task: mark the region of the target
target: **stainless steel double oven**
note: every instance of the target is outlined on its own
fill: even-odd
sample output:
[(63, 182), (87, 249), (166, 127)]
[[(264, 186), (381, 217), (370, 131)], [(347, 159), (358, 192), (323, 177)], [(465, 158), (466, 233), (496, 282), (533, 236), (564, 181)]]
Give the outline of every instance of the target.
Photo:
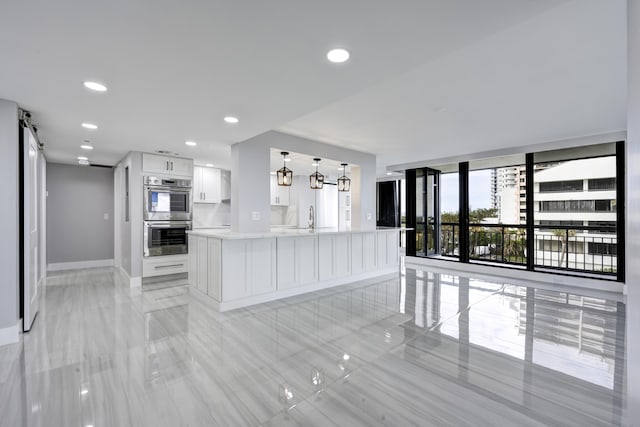
[(171, 179), (147, 176), (143, 180), (144, 186), (144, 257), (183, 254), (188, 253), (188, 238), (187, 231), (191, 229), (192, 211), (192, 191), (191, 180), (185, 179)]

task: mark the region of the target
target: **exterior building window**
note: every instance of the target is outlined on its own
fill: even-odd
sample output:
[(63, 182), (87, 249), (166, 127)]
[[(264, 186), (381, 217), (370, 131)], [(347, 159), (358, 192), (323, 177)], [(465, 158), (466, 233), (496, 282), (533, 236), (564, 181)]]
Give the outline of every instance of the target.
[(558, 201), (541, 201), (539, 207), (540, 212), (615, 212), (616, 208), (615, 201), (611, 200), (562, 200)]
[(539, 191), (542, 193), (551, 192), (574, 192), (583, 191), (583, 180), (572, 180), (570, 181), (560, 181), (544, 182), (540, 182), (540, 187)]
[(602, 178), (598, 179), (588, 179), (588, 187), (589, 191), (616, 190), (616, 178)]
[(617, 255), (617, 244), (612, 243), (588, 242), (588, 250), (589, 254), (600, 255), (613, 255), (613, 256)]

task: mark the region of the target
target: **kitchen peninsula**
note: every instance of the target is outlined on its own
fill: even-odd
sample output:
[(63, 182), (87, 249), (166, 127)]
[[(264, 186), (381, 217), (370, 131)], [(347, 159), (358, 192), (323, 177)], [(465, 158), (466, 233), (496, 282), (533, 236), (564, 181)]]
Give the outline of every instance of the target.
[(193, 230), (189, 232), (189, 281), (201, 292), (212, 298), (220, 311), (225, 311), (305, 293), (399, 271), (399, 228), (381, 228), (372, 230), (302, 229), (273, 229), (268, 232), (245, 233), (222, 230)]

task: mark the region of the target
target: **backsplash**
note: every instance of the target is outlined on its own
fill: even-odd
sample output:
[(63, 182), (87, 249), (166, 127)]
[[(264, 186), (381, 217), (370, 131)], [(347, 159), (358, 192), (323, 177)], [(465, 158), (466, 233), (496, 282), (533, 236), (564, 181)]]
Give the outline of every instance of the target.
[(194, 203), (193, 208), (194, 213), (192, 225), (194, 229), (201, 228), (205, 228), (226, 225), (230, 225), (230, 203), (226, 200), (225, 202), (213, 204), (206, 204)]

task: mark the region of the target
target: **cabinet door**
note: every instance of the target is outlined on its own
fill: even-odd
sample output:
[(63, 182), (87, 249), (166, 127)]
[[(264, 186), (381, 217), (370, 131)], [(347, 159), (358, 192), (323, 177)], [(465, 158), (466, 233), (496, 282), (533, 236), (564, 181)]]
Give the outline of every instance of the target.
[(142, 157), (142, 170), (147, 173), (170, 174), (170, 158), (163, 156), (145, 153)]
[(334, 269), (334, 235), (320, 235), (318, 239), (319, 278), (320, 281), (328, 280), (333, 278), (335, 274)]
[(296, 239), (296, 252), (295, 261), (296, 267), (297, 283), (301, 286), (307, 285), (318, 282), (318, 241), (317, 237), (300, 237)]
[(197, 236), (189, 235), (188, 240), (188, 281), (190, 285), (195, 286), (197, 285)]
[(256, 295), (276, 291), (276, 281), (275, 238), (263, 238), (249, 241), (249, 245), (250, 254), (248, 266), (248, 271), (250, 275), (250, 281), (251, 295)]
[(333, 252), (334, 256), (333, 265), (335, 277), (344, 277), (351, 274), (351, 239), (349, 234), (336, 234), (334, 237), (334, 248)]
[(179, 176), (188, 177), (192, 178), (193, 174), (193, 160), (189, 159), (177, 158), (169, 158), (170, 164), (170, 174)]
[(387, 265), (392, 266), (398, 265), (399, 261), (399, 231), (394, 231), (392, 232), (386, 232), (387, 252)]
[(351, 265), (353, 274), (360, 274), (365, 271), (364, 260), (364, 233), (354, 233), (351, 237), (351, 259), (352, 263)]
[(197, 287), (201, 292), (207, 293), (208, 273), (208, 255), (207, 238), (203, 236), (197, 236), (197, 277), (196, 284), (197, 282)]
[(203, 167), (194, 167), (192, 187), (193, 191), (193, 203), (203, 203), (204, 198), (203, 183), (202, 169), (204, 169)]
[(286, 186), (276, 186), (278, 189), (278, 205), (281, 206), (288, 206), (290, 201), (290, 187)]
[(229, 200), (231, 197), (231, 171), (221, 170), (221, 185), (220, 196), (221, 200)]
[(247, 270), (248, 240), (222, 240), (222, 246), (223, 250), (222, 255), (222, 282), (223, 286), (222, 293), (222, 297), (223, 301), (229, 301), (240, 298), (250, 296), (250, 292), (247, 274)]
[(202, 184), (203, 199), (204, 203), (220, 203), (220, 170), (212, 168), (204, 167), (206, 168), (200, 168), (202, 176), (201, 180)]
[(292, 238), (277, 238), (277, 286), (278, 290), (288, 289), (296, 287), (297, 283), (295, 271), (296, 243), (296, 238), (290, 237)]
[(222, 241), (219, 239), (208, 238), (208, 261), (209, 265), (208, 278), (208, 287), (207, 291), (208, 295), (221, 302), (221, 271)]
[(363, 249), (364, 265), (365, 271), (371, 271), (376, 270), (378, 257), (377, 250), (377, 245), (376, 232), (369, 232), (367, 233), (363, 233)]
[(270, 204), (273, 205), (277, 205), (278, 195), (278, 191), (277, 178), (274, 176), (270, 176)]

